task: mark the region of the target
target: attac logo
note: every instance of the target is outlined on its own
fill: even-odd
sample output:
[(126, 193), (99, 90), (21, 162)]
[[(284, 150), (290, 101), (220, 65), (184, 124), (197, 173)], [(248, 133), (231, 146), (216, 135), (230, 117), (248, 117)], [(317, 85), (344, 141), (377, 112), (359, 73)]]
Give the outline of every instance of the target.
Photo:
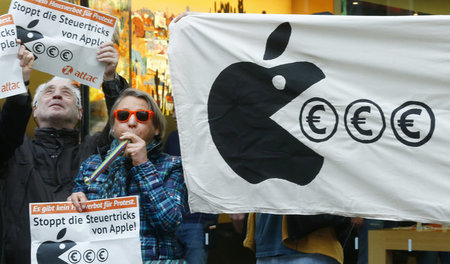
[[(36, 255), (38, 264), (67, 264), (67, 262), (60, 259), (59, 257), (64, 253), (75, 246), (76, 246), (76, 242), (69, 240), (59, 242), (55, 241), (45, 241), (38, 247)], [(60, 230), (57, 236), (57, 240), (61, 239), (65, 236), (66, 232), (66, 227), (65, 229)]]
[[(212, 138), (219, 152), (229, 166), (241, 177), (251, 183), (255, 184), (271, 178), (280, 178), (301, 185), (306, 185), (314, 179), (322, 167), (324, 158), (307, 147), (269, 117), (317, 82), (325, 78), (324, 72), (311, 62), (297, 62), (266, 68), (251, 62), (240, 62), (231, 65), (222, 71), (216, 79), (211, 89), (208, 100), (208, 117)], [(286, 22), (280, 25), (272, 32), (267, 41), (264, 60), (275, 59), (285, 51), (291, 35), (291, 25)]]
[[(95, 77), (85, 72), (82, 72), (77, 70), (73, 75), (81, 79), (85, 80), (89, 82), (95, 83), (95, 82), (97, 79), (97, 77)], [(69, 65), (62, 67), (62, 73), (65, 75), (69, 75), (73, 73), (74, 71), (73, 67)]]
[(20, 82), (18, 81), (16, 82), (6, 82), (5, 84), (1, 84), (0, 86), (0, 90), (2, 93), (6, 93), (6, 92), (15, 90), (21, 88), (20, 86)]
[(95, 77), (85, 72), (83, 72), (77, 71), (74, 75), (79, 78), (85, 80), (89, 82), (95, 83), (95, 82), (97, 79), (97, 77)]
[(69, 65), (65, 66), (64, 66), (62, 70), (62, 72), (65, 76), (66, 75), (72, 74), (73, 70), (73, 67)]

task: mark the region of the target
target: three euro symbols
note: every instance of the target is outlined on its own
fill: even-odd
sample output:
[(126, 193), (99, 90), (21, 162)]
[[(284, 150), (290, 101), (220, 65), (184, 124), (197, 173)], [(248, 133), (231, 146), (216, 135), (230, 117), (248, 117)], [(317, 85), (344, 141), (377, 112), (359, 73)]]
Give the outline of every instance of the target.
[[(308, 185), (316, 178), (323, 166), (324, 158), (299, 140), (272, 119), (271, 116), (297, 98), (315, 84), (326, 78), (325, 74), (316, 64), (306, 61), (299, 61), (277, 65), (267, 68), (256, 63), (243, 61), (231, 64), (219, 73), (211, 88), (208, 99), (208, 122), (213, 142), (222, 158), (237, 175), (251, 184), (257, 184), (270, 179), (282, 179), (301, 186)], [(299, 112), (300, 130), (308, 140), (318, 143), (324, 142), (333, 137), (338, 130), (338, 124), (344, 115), (343, 119), (348, 135), (357, 142), (367, 144), (377, 142), (386, 130), (386, 118), (382, 109), (378, 104), (368, 99), (360, 99), (349, 103), (344, 112), (339, 114), (332, 102), (320, 97), (313, 97), (304, 102)], [(417, 148), (430, 140), (434, 130), (435, 117), (430, 107), (421, 102), (409, 101), (392, 110), (391, 127), (397, 139), (403, 144)], [(289, 23), (285, 22), (280, 25), (268, 36), (263, 60), (273, 60), (283, 54), (290, 39), (292, 29)]]
[[(431, 138), (435, 128), (435, 117), (431, 108), (423, 102), (413, 101), (407, 101), (393, 110), (389, 118), (392, 131), (399, 142), (410, 147), (419, 147), (428, 142)], [(367, 99), (359, 99), (348, 104), (345, 110), (343, 121), (348, 135), (357, 142), (368, 144), (378, 141), (384, 133), (386, 128), (386, 118), (383, 109), (376, 103)], [(301, 129), (306, 138), (314, 142), (322, 142), (331, 138), (337, 130), (337, 126), (339, 122), (339, 117), (335, 107), (325, 99), (316, 97), (308, 100), (304, 103), (301, 110), (299, 119)]]

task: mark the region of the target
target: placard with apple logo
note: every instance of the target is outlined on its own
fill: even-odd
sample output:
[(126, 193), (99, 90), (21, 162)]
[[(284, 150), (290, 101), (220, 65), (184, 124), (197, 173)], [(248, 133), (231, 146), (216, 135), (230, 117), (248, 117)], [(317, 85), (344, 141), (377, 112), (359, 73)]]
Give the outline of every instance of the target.
[(323, 15), (201, 14), (191, 14), (170, 25), (169, 61), (185, 179), (188, 188), (190, 209), (194, 212), (217, 213), (242, 213), (252, 211), (277, 214), (310, 214), (331, 213), (339, 215), (423, 222), (450, 222), (450, 212), (445, 203), (450, 183), (447, 178), (450, 150), (447, 136), (450, 132), (450, 112), (448, 86), (450, 82), (450, 67), (445, 66), (450, 57), (449, 17), (358, 17)]
[(92, 87), (99, 88), (101, 84), (105, 65), (97, 61), (96, 56), (100, 45), (111, 40), (116, 22), (116, 18), (98, 11), (64, 1), (54, 0), (13, 0), (10, 5), (9, 12), (14, 18), (17, 29), (17, 36), (22, 42), (35, 56), (34, 69), (58, 76), (71, 79)]
[(87, 202), (87, 209), (80, 213), (76, 211), (71, 202), (45, 203), (36, 203), (30, 204), (31, 251), (32, 263), (39, 264), (112, 263), (142, 263), (139, 232), (139, 207), (137, 195), (119, 198), (96, 200)]
[(27, 92), (23, 81), (22, 71), (20, 65), (20, 61), (17, 56), (18, 56), (19, 47), (16, 42), (16, 36), (17, 36), (13, 18), (10, 14), (0, 16), (0, 69), (10, 69), (10, 71), (0, 71), (0, 98), (3, 98)]

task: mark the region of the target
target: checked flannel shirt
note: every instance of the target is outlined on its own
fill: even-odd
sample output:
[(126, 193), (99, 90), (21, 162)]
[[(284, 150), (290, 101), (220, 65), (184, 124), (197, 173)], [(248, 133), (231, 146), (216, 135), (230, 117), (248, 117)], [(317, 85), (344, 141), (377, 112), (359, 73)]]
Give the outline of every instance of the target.
[[(187, 193), (182, 172), (181, 160), (180, 157), (172, 156), (160, 152), (160, 142), (153, 142), (149, 149), (148, 154), (149, 161), (131, 168), (128, 175), (131, 179), (127, 188), (127, 195), (138, 195), (140, 206), (140, 233), (142, 257), (144, 262), (161, 259), (177, 259), (175, 252), (176, 242), (175, 232), (177, 228), (182, 221), (182, 215), (187, 212), (188, 208), (187, 201)], [(84, 176), (89, 177), (102, 162), (104, 157), (97, 154), (91, 156), (85, 161), (81, 165), (79, 173), (75, 181), (73, 192), (84, 192), (89, 200), (99, 199), (104, 192), (103, 185), (109, 175), (108, 168), (89, 185), (84, 184)]]

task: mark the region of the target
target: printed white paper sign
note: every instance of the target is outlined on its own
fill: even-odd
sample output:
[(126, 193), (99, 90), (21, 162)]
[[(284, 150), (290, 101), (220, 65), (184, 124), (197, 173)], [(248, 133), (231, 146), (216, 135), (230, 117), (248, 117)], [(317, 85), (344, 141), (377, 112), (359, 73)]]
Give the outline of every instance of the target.
[(3, 98), (26, 92), (26, 88), (23, 82), (22, 69), (20, 66), (20, 60), (17, 58), (19, 47), (16, 42), (16, 28), (14, 25), (13, 17), (9, 14), (0, 16), (0, 69), (3, 69), (0, 72), (0, 98)]
[(57, 0), (13, 0), (10, 6), (9, 13), (13, 15), (17, 28), (17, 36), (27, 48), (35, 54), (35, 69), (57, 76), (68, 78), (93, 87), (99, 88), (101, 83), (105, 65), (97, 61), (96, 54), (101, 44), (111, 40), (116, 22), (116, 18), (88, 8)]
[(70, 202), (46, 203), (30, 203), (31, 256), (32, 264), (65, 263), (100, 263), (111, 264), (142, 263), (139, 234), (140, 228), (138, 196), (132, 196), (118, 198), (89, 201), (85, 210), (80, 214)]

